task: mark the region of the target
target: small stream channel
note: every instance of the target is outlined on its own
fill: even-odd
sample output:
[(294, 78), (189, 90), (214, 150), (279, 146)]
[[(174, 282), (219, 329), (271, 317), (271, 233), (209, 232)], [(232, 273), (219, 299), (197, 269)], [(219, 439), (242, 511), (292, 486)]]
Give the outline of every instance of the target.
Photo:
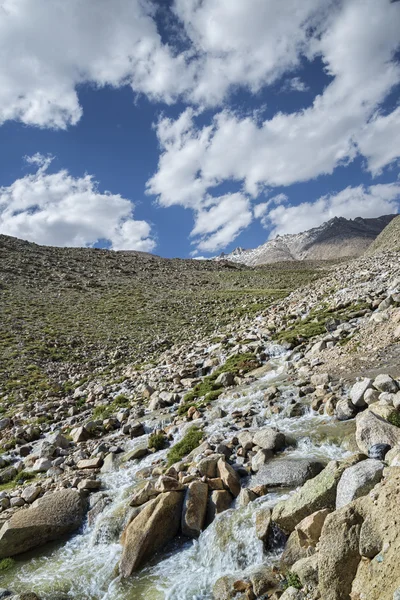
[[(15, 591), (32, 590), (45, 600), (50, 599), (57, 592), (75, 600), (210, 600), (212, 587), (219, 577), (230, 574), (243, 576), (247, 570), (261, 563), (270, 564), (279, 559), (279, 550), (265, 554), (262, 543), (255, 535), (255, 516), (260, 507), (271, 507), (291, 491), (286, 490), (270, 493), (242, 508), (233, 508), (218, 516), (196, 541), (176, 540), (139, 573), (125, 581), (121, 581), (115, 571), (122, 549), (118, 542), (132, 489), (137, 481), (138, 472), (156, 462), (167, 451), (160, 451), (102, 476), (103, 488), (112, 500), (90, 528), (86, 522), (81, 531), (65, 542), (45, 546), (39, 551), (16, 558), (15, 567), (3, 576), (0, 585)], [(274, 426), (286, 434), (292, 444), (278, 457), (314, 458), (325, 461), (342, 458), (349, 453), (343, 441), (353, 430), (354, 422), (339, 422), (333, 418), (315, 413), (307, 406), (302, 416), (288, 417), (294, 397), (298, 402), (295, 389), (287, 378), (285, 355), (277, 353), (272, 362), (273, 368), (266, 376), (215, 402), (214, 407), (222, 409), (227, 416), (211, 419), (205, 428), (209, 438), (216, 441), (228, 439), (234, 435), (234, 426), (231, 416), (233, 412), (251, 407), (254, 411), (254, 427)], [(280, 401), (281, 413), (273, 414), (262, 402), (265, 389), (277, 382), (284, 388)], [(143, 442), (141, 438), (128, 443), (128, 450)]]

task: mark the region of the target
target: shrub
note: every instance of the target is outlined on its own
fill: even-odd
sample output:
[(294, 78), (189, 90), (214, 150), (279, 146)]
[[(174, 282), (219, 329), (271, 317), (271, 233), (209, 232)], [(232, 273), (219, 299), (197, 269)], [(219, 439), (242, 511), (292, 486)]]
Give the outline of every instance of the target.
[(152, 433), (149, 437), (148, 443), (148, 447), (151, 449), (155, 449), (157, 451), (164, 449), (167, 443), (166, 437), (162, 434), (158, 434)]
[(284, 589), (286, 589), (290, 587), (293, 587), (299, 590), (302, 589), (302, 585), (299, 578), (297, 574), (294, 573), (289, 571), (286, 576), (286, 580), (284, 585)]
[(400, 428), (400, 413), (393, 411), (389, 416), (387, 420), (393, 425)]
[(188, 431), (181, 441), (180, 441), (172, 447), (168, 454), (168, 465), (171, 465), (181, 460), (185, 456), (194, 450), (200, 443), (203, 437), (203, 432), (193, 425)]

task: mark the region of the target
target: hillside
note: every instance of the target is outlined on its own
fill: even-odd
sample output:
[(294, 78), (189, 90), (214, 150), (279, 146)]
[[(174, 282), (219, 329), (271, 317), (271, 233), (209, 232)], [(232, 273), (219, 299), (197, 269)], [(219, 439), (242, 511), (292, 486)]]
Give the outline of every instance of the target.
[(134, 362), (141, 364), (156, 358), (161, 351), (173, 344), (207, 335), (212, 338), (214, 330), (237, 320), (245, 314), (252, 314), (323, 273), (315, 265), (305, 264), (294, 270), (289, 266), (264, 269), (254, 269), (225, 262), (167, 259), (140, 252), (117, 252), (93, 249), (45, 247), (0, 235), (0, 299), (2, 310), (0, 325), (0, 395), (9, 398), (36, 396), (41, 393), (61, 393), (92, 371), (108, 372), (110, 380), (118, 378), (125, 364)]
[(366, 219), (359, 217), (353, 220), (346, 219), (342, 217), (335, 217), (320, 226), (298, 234), (289, 234), (277, 237), (253, 249), (245, 250), (238, 248), (228, 255), (222, 254), (217, 258), (252, 266), (283, 261), (322, 260), (329, 260), (337, 258), (352, 258), (362, 255), (370, 245), (396, 215), (386, 215), (378, 218)]
[(400, 216), (398, 216), (390, 222), (371, 245), (367, 251), (367, 255), (374, 255), (372, 254), (388, 251), (400, 251)]

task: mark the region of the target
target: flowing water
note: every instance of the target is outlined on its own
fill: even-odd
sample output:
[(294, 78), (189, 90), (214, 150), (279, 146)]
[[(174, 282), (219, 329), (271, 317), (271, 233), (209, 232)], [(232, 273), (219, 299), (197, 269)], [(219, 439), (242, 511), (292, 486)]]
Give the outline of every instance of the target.
[[(287, 490), (268, 494), (243, 508), (233, 508), (218, 516), (196, 541), (176, 540), (139, 573), (122, 582), (115, 571), (122, 549), (118, 541), (125, 522), (128, 501), (140, 470), (153, 464), (163, 456), (164, 450), (102, 476), (103, 486), (111, 501), (90, 528), (86, 523), (80, 532), (65, 542), (45, 546), (40, 550), (17, 559), (15, 567), (2, 578), (0, 585), (17, 591), (32, 590), (45, 600), (50, 599), (55, 592), (63, 593), (73, 600), (210, 600), (213, 583), (222, 575), (233, 574), (241, 576), (260, 563), (271, 564), (279, 558), (279, 549), (265, 555), (262, 542), (255, 535), (255, 516), (260, 507), (271, 507), (281, 498), (288, 494)], [(251, 407), (254, 412), (254, 427), (273, 425), (285, 433), (291, 445), (281, 455), (285, 457), (305, 457), (326, 460), (341, 458), (349, 453), (341, 442), (353, 426), (318, 414), (305, 406), (303, 416), (289, 417), (293, 401), (299, 401), (293, 388), (287, 380), (285, 357), (275, 348), (272, 370), (262, 379), (218, 400), (214, 406), (223, 410), (226, 416), (211, 419), (205, 428), (210, 439), (217, 441), (230, 438), (235, 432), (230, 413)], [(262, 402), (265, 389), (277, 382), (285, 387), (279, 401), (281, 410), (278, 414), (272, 413)], [(144, 440), (140, 439), (131, 441), (128, 450)]]

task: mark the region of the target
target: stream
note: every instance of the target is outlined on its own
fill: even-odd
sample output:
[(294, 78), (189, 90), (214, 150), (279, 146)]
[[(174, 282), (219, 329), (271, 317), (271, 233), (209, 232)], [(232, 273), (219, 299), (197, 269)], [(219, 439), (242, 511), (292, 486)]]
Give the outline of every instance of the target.
[[(115, 569), (121, 555), (122, 548), (118, 541), (124, 523), (128, 502), (139, 471), (160, 459), (168, 451), (164, 450), (127, 464), (118, 470), (102, 475), (103, 488), (111, 499), (110, 503), (89, 528), (87, 522), (80, 531), (66, 541), (46, 545), (39, 550), (16, 558), (15, 566), (1, 578), (0, 586), (19, 592), (29, 589), (45, 600), (61, 599), (88, 600), (211, 600), (212, 586), (219, 577), (230, 574), (240, 577), (259, 564), (272, 564), (279, 560), (280, 549), (265, 554), (262, 543), (255, 535), (255, 516), (260, 507), (273, 507), (276, 502), (291, 493), (288, 489), (272, 492), (241, 508), (233, 508), (219, 515), (197, 540), (177, 539), (141, 571), (127, 580), (121, 581)], [(220, 408), (225, 416), (210, 419), (204, 428), (212, 443), (232, 437), (235, 433), (231, 413), (251, 407), (254, 411), (254, 427), (269, 426), (277, 427), (289, 438), (290, 444), (278, 457), (314, 458), (325, 461), (343, 458), (350, 453), (343, 441), (353, 430), (353, 422), (339, 422), (333, 418), (318, 414), (305, 405), (303, 415), (294, 417), (287, 416), (294, 400), (301, 402), (287, 377), (285, 356), (278, 353), (272, 360), (273, 369), (262, 378), (215, 401), (211, 413)], [(284, 388), (279, 401), (281, 412), (276, 414), (264, 406), (262, 401), (265, 389), (277, 382)], [(143, 441), (143, 437), (129, 441), (125, 450), (130, 450)], [(154, 417), (148, 415), (147, 424)], [(180, 430), (175, 441), (183, 434)]]

